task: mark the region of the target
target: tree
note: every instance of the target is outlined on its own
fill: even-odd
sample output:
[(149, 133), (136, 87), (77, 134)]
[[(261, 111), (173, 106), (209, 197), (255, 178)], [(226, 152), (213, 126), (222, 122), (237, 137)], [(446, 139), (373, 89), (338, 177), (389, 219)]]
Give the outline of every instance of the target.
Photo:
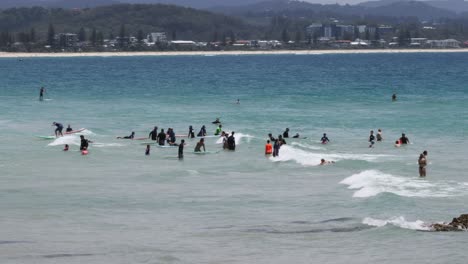
[(357, 26), (354, 26), (354, 37), (353, 35), (354, 39), (355, 40), (360, 38), (360, 34), (359, 29)]
[(86, 41), (86, 33), (84, 28), (82, 26), (79, 30), (78, 35), (78, 39), (81, 43), (82, 42)]
[(96, 46), (97, 40), (97, 32), (95, 28), (93, 28), (92, 31), (90, 40), (92, 44), (92, 46)]
[(296, 45), (300, 45), (300, 44), (302, 40), (302, 35), (301, 31), (297, 30), (299, 31), (296, 31), (295, 40)]
[(138, 30), (137, 35), (137, 39), (139, 44), (142, 44), (144, 38), (144, 34), (142, 30)]
[(380, 40), (381, 38), (379, 31), (378, 27), (377, 29), (376, 27), (374, 34), (374, 39), (376, 40)]
[(123, 23), (120, 28), (119, 36), (121, 39), (126, 37), (126, 31), (125, 26)]
[(171, 37), (172, 40), (177, 40), (177, 37), (176, 32), (174, 29), (172, 32), (172, 37), (171, 35), (172, 39)]
[(115, 37), (112, 31), (109, 33), (109, 40), (114, 40), (115, 38)]
[(236, 38), (234, 33), (232, 30), (228, 33), (230, 33), (230, 42), (232, 46), (236, 41)]
[(285, 43), (289, 42), (290, 39), (289, 36), (288, 32), (286, 28), (284, 28), (282, 32), (281, 36), (283, 43)]
[(366, 28), (365, 33), (365, 38), (366, 40), (370, 40), (370, 32), (368, 28)]
[(227, 38), (225, 34), (223, 34), (222, 37), (222, 45), (225, 46), (227, 45)]
[(97, 44), (102, 46), (104, 43), (104, 38), (103, 33), (99, 31), (100, 32), (97, 32), (96, 36), (96, 40)]
[(35, 28), (31, 28), (30, 31), (30, 37), (29, 35), (30, 42), (34, 42), (32, 43), (36, 42), (36, 35)]
[(50, 23), (48, 28), (47, 39), (47, 44), (51, 46), (54, 46), (55, 44), (55, 31), (54, 27), (52, 23)]
[(218, 33), (216, 30), (213, 35), (212, 42), (217, 42), (219, 38)]

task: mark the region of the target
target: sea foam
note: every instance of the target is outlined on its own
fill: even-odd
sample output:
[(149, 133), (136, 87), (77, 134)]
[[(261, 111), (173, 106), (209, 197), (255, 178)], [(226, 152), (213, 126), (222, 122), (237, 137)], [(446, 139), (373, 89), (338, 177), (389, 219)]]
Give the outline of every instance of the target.
[(418, 230), (422, 230), (427, 231), (431, 230), (430, 226), (424, 222), (420, 220), (417, 220), (413, 222), (405, 220), (406, 219), (402, 216), (398, 216), (400, 217), (394, 217), (386, 220), (376, 219), (368, 217), (364, 218), (362, 222), (362, 223), (370, 226), (381, 227), (388, 225), (391, 225), (405, 229)]
[(462, 195), (468, 189), (462, 184), (451, 182), (441, 182), (433, 183), (426, 180), (414, 177), (411, 178), (393, 175), (384, 173), (377, 170), (366, 170), (346, 178), (339, 183), (348, 185), (348, 189), (358, 190), (353, 193), (353, 197), (358, 197), (363, 198), (375, 196), (381, 193), (392, 193), (400, 196), (411, 197), (446, 197)]

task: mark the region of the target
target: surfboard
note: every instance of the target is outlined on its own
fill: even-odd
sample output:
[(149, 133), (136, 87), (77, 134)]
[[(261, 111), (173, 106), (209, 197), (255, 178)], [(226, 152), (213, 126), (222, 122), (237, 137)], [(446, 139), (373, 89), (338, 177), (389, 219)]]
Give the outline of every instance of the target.
[(65, 134), (72, 134), (79, 133), (85, 130), (85, 128), (80, 128), (82, 129), (75, 130), (68, 132), (63, 133)]

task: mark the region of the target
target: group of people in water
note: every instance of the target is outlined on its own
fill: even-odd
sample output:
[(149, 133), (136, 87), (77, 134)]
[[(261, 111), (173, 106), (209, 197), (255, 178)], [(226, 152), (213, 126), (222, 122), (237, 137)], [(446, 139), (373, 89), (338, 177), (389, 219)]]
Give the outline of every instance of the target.
[[(173, 128), (168, 128), (166, 133), (163, 128), (158, 132), (158, 128), (156, 125), (148, 135), (148, 139), (156, 141), (159, 146), (163, 146), (167, 143), (169, 147), (178, 147), (178, 158), (183, 160), (184, 152), (185, 140), (181, 139), (180, 143), (176, 143), (176, 137), (180, 137), (186, 135), (176, 135)], [(265, 155), (275, 157), (279, 156), (281, 146), (286, 145), (286, 138), (289, 138), (289, 128), (286, 128), (285, 131), (276, 138), (270, 132), (265, 146)], [(235, 131), (229, 133), (222, 130), (222, 125), (218, 118), (211, 123), (218, 125), (213, 135), (222, 138), (223, 149), (234, 151), (236, 148)], [(205, 139), (204, 137), (208, 136), (205, 125), (203, 125), (197, 135), (201, 139), (195, 144), (194, 153), (206, 152)], [(426, 177), (427, 155), (426, 149), (419, 157), (418, 161), (419, 167), (419, 176)], [(379, 142), (383, 141), (383, 136), (382, 129), (378, 129), (376, 135), (374, 135), (374, 130), (370, 130), (369, 141), (369, 148), (374, 147), (375, 141)], [(89, 140), (85, 139), (83, 135), (80, 135), (81, 142), (80, 149), (83, 155), (88, 154), (89, 143), (93, 143)], [(394, 147), (399, 147), (410, 143), (410, 139), (403, 132), (401, 136), (395, 143)], [(54, 121), (52, 126), (56, 126), (55, 133), (56, 137), (62, 136), (63, 124)], [(324, 133), (320, 141), (323, 145), (331, 142), (326, 133)], [(195, 138), (193, 126), (189, 126), (188, 133), (186, 137), (191, 138)], [(130, 136), (117, 137), (117, 139), (135, 139), (135, 132), (131, 132)], [(319, 165), (331, 164), (335, 161), (327, 161), (321, 158)], [(148, 143), (145, 150), (145, 155), (150, 155), (151, 147)], [(65, 132), (72, 132), (73, 130), (69, 124)], [(300, 138), (299, 132), (291, 138)], [(69, 151), (69, 146), (65, 145), (64, 151)], [(147, 139), (145, 137), (137, 139)]]

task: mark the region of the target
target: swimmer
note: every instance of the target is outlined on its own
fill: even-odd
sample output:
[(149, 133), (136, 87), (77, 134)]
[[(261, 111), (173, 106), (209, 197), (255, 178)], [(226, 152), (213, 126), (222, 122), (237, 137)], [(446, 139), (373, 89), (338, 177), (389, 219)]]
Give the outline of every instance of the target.
[(295, 133), (297, 134), (292, 137), (294, 138), (299, 138), (300, 137), (299, 133)]
[(197, 143), (195, 148), (194, 151), (195, 152), (201, 152), (201, 148), (203, 147), (203, 151), (206, 152), (204, 141), (204, 138), (201, 138), (199, 142)]
[(377, 137), (377, 141), (382, 141), (383, 139), (382, 134), (382, 130), (380, 129), (378, 129)]
[(236, 147), (235, 138), (234, 136), (235, 132), (233, 132), (235, 131), (231, 132), (231, 136), (228, 137), (227, 142), (228, 148), (229, 150), (233, 150), (234, 151)]
[(185, 143), (185, 140), (181, 140), (181, 143), (179, 144), (178, 153), (178, 157), (179, 159), (183, 159), (183, 151)]
[(166, 135), (164, 132), (164, 129), (161, 129), (161, 132), (158, 134), (157, 139), (159, 145), (161, 146), (165, 145)]
[(372, 148), (375, 143), (375, 137), (373, 133), (375, 132), (372, 130), (370, 132), (369, 141), (370, 143), (369, 148)]
[(195, 136), (194, 131), (192, 126), (189, 126), (188, 138), (194, 138)]
[(322, 158), (320, 164), (318, 165), (324, 165), (336, 163), (333, 161), (326, 161), (326, 160)]
[(283, 132), (283, 138), (289, 138), (289, 128), (285, 128), (287, 129)]
[(52, 126), (56, 126), (55, 132), (55, 136), (57, 137), (60, 136), (58, 135), (63, 136), (62, 129), (63, 131), (63, 126), (62, 124), (57, 122), (53, 122)]
[(150, 155), (150, 146), (149, 144), (146, 146), (145, 155), (148, 156)]
[(70, 123), (66, 129), (66, 133), (72, 132), (73, 130), (70, 125)]
[(279, 139), (276, 139), (273, 145), (273, 157), (275, 157), (279, 156), (279, 151), (281, 147), (281, 143)]
[(396, 141), (394, 146), (397, 147), (401, 147), (401, 144), (399, 140)]
[(392, 96), (392, 101), (396, 101), (397, 99), (397, 95), (394, 93)]
[(422, 177), (426, 177), (426, 172), (427, 160), (426, 155), (427, 157), (427, 151), (425, 151), (421, 154), (420, 155), (418, 160), (419, 170), (419, 176)]
[(117, 139), (133, 139), (135, 135), (135, 132), (131, 132), (131, 135), (122, 137), (117, 137)]
[(403, 132), (402, 135), (400, 138), (400, 143), (403, 144), (409, 144), (410, 142), (409, 140)]
[(330, 141), (327, 136), (326, 133), (324, 133), (322, 138), (321, 139), (321, 143), (323, 144), (327, 144), (329, 141), (330, 143)]
[(240, 99), (237, 99), (237, 100), (236, 104), (240, 104)]
[(220, 123), (216, 130), (214, 135), (216, 135), (217, 136), (218, 134), (219, 136), (222, 131), (222, 126)]
[(268, 135), (268, 139), (269, 138), (271, 142), (275, 142), (276, 140), (272, 135), (270, 132)]
[(221, 123), (219, 119), (220, 118), (216, 118), (216, 120), (211, 123), (214, 124), (220, 124)]
[(267, 140), (267, 142), (265, 146), (265, 155), (271, 155), (273, 152), (273, 147), (271, 143), (270, 144), (270, 140)]
[(69, 145), (67, 144), (65, 144), (63, 151), (68, 151), (69, 149)]
[(88, 146), (89, 148), (89, 143), (92, 143), (92, 141), (85, 139), (83, 135), (80, 135), (81, 142), (80, 145), (80, 150), (87, 150)]
[(44, 87), (41, 87), (40, 90), (40, 95), (39, 100), (42, 101), (43, 101), (43, 97), (46, 90)]
[(205, 125), (203, 125), (200, 130), (198, 134), (196, 135), (199, 137), (203, 137), (207, 135)]
[(158, 133), (158, 131), (157, 133), (158, 128), (156, 125), (150, 133), (149, 132), (149, 137), (147, 137), (154, 141), (156, 141)]

